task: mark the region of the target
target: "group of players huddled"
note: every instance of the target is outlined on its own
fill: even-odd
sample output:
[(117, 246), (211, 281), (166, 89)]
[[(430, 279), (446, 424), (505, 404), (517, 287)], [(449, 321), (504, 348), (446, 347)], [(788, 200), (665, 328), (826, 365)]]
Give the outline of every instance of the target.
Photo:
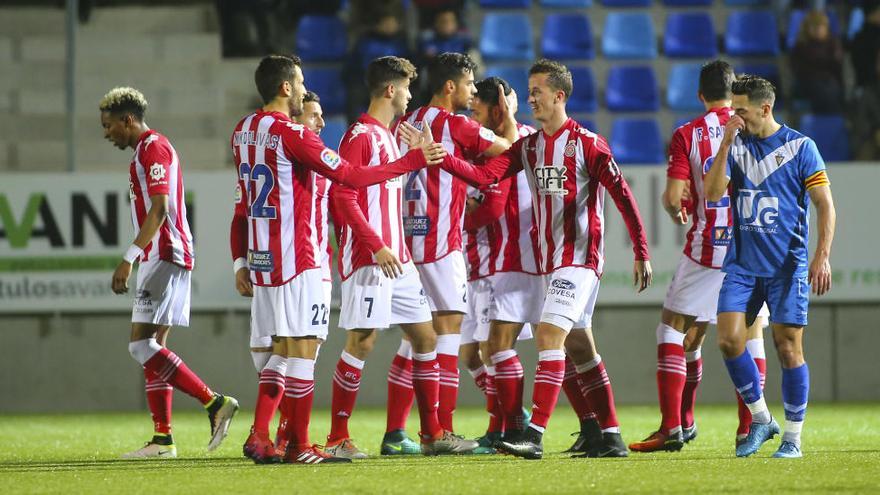
[[(236, 290), (252, 299), (250, 347), (260, 381), (254, 423), (242, 450), (257, 463), (350, 462), (367, 456), (351, 439), (348, 431), (365, 363), (379, 330), (398, 324), (404, 335), (388, 373), (387, 425), (381, 455), (503, 453), (531, 459), (543, 457), (542, 438), (562, 388), (579, 418), (582, 430), (569, 452), (580, 457), (626, 457), (628, 452), (677, 451), (698, 435), (693, 405), (701, 374), (700, 348), (707, 324), (717, 322), (720, 347), (741, 403), (735, 455), (748, 456), (781, 431), (762, 397), (765, 367), (762, 329), (768, 316), (782, 367), (782, 393), (786, 420), (776, 457), (801, 457), (800, 437), (810, 383), (801, 345), (811, 287), (819, 296), (830, 289), (830, 254), (835, 216), (825, 165), (812, 140), (773, 119), (774, 87), (751, 75), (735, 76), (729, 63), (718, 60), (703, 65), (698, 91), (707, 113), (677, 129), (670, 144), (667, 187), (661, 202), (675, 224), (692, 224), (657, 327), (657, 380), (662, 418), (658, 431), (628, 447), (621, 438), (610, 381), (592, 335), (591, 322), (603, 270), (604, 201), (607, 191), (622, 216), (634, 247), (633, 283), (639, 293), (653, 282), (647, 240), (637, 204), (605, 139), (566, 116), (566, 102), (572, 91), (571, 73), (561, 63), (541, 59), (529, 69), (528, 100), (539, 131), (515, 121), (517, 96), (506, 82), (493, 76), (475, 83), (476, 65), (464, 54), (444, 53), (428, 68), (429, 105), (407, 111), (416, 69), (407, 59), (385, 55), (370, 62), (366, 75), (370, 106), (349, 128), (336, 151), (318, 137), (323, 125), (319, 95), (308, 92), (297, 56), (267, 55), (255, 70), (255, 82), (264, 106), (243, 118), (234, 128), (230, 143), (237, 177), (230, 237)], [(176, 457), (170, 423), (172, 391), (174, 387), (202, 401), (210, 418), (212, 451), (224, 438), (239, 403), (213, 391), (164, 345), (171, 325), (188, 325), (194, 245), (187, 222), (181, 163), (167, 138), (145, 124), (146, 99), (133, 88), (114, 88), (99, 103), (105, 136), (121, 149), (134, 148), (130, 169), (131, 209), (137, 236), (113, 275), (113, 292), (126, 293), (133, 262), (139, 261), (129, 351), (143, 367), (155, 434), (149, 443), (123, 457)], [(333, 377), (332, 426), (324, 447), (311, 443), (308, 431), (313, 400), (315, 359), (328, 331), (331, 284), (330, 219), (338, 241), (337, 266), (342, 283), (339, 325), (348, 335)], [(453, 433), (461, 360), (485, 396), (489, 422), (485, 435), (473, 441)], [(538, 353), (530, 412), (523, 408), (524, 373), (515, 348), (516, 341), (534, 338)], [(812, 263), (808, 263), (808, 195), (817, 210), (819, 237)], [(407, 436), (404, 424), (415, 399), (421, 421), (417, 442)], [(280, 408), (281, 420), (273, 441), (270, 422)]]

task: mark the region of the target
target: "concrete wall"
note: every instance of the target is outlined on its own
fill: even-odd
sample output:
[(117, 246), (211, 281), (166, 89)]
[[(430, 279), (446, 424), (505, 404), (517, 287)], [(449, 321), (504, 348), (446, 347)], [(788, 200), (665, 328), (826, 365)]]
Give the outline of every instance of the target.
[[(142, 373), (127, 352), (129, 321), (128, 314), (98, 315), (28, 316), (0, 316), (0, 413), (27, 412), (134, 410), (145, 407)], [(880, 377), (876, 351), (880, 346), (880, 305), (813, 306), (805, 344), (812, 380), (811, 401), (880, 401)], [(191, 328), (174, 330), (168, 344), (213, 387), (238, 397), (246, 408), (253, 407), (256, 389), (255, 372), (247, 349), (249, 316), (245, 313), (193, 314)], [(655, 307), (604, 307), (598, 308), (594, 320), (596, 339), (613, 381), (618, 403), (656, 403), (654, 331), (660, 311)], [(358, 403), (362, 405), (383, 405), (385, 400), (385, 373), (400, 340), (398, 329), (383, 333), (367, 365)], [(701, 402), (732, 402), (733, 390), (716, 347), (714, 334), (711, 330), (704, 348), (704, 375), (700, 393)], [(316, 406), (329, 406), (332, 371), (344, 341), (344, 331), (333, 329), (318, 361)], [(776, 403), (780, 397), (780, 372), (771, 344), (768, 340), (768, 398)], [(468, 374), (462, 371), (461, 404), (477, 405), (482, 402)], [(536, 353), (530, 341), (520, 345), (527, 377), (526, 391), (530, 391)], [(195, 407), (197, 403), (180, 394), (174, 407)], [(331, 318), (331, 329), (335, 328), (336, 314)]]

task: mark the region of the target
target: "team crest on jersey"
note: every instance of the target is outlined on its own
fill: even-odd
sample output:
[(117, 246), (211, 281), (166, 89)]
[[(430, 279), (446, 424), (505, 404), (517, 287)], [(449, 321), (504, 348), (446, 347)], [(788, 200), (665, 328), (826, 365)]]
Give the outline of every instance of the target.
[(775, 157), (774, 156), (777, 166), (781, 166), (782, 162), (785, 160), (785, 156), (780, 152), (776, 152)]
[(153, 163), (150, 167), (149, 173), (150, 177), (153, 181), (163, 181), (166, 175), (166, 171), (162, 164), (158, 163)]
[(569, 158), (574, 156), (576, 151), (576, 145), (575, 141), (571, 140), (573, 141), (568, 141), (565, 147), (564, 151), (564, 155)]
[(320, 158), (322, 162), (332, 169), (336, 169), (339, 165), (341, 161), (340, 156), (335, 152), (329, 148), (325, 148), (320, 154)]
[(537, 186), (540, 193), (546, 195), (559, 195), (563, 196), (568, 194), (568, 190), (564, 187), (567, 180), (566, 167), (551, 166), (535, 167), (534, 172)]
[(485, 140), (493, 142), (495, 141), (496, 136), (493, 131), (487, 128), (483, 127), (481, 127), (479, 131), (479, 136)]

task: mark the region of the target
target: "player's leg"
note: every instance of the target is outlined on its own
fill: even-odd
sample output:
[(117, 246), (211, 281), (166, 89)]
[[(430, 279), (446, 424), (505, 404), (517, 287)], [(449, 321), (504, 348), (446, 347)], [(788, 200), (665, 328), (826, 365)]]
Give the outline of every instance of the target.
[(373, 349), (377, 334), (375, 330), (369, 329), (353, 329), (348, 331), (345, 346), (337, 363), (333, 379), (331, 409), (331, 430), (328, 436), (325, 450), (332, 455), (354, 459), (367, 458), (366, 454), (360, 451), (350, 438), (348, 423), (354, 408), (360, 384), (361, 376), (366, 359)]
[[(766, 358), (763, 335), (763, 329), (768, 325), (766, 317), (760, 314), (748, 328), (746, 347), (755, 362), (760, 374), (760, 380), (762, 391), (764, 387), (766, 376)], [(752, 421), (751, 413), (737, 393), (738, 413), (738, 425), (736, 433), (736, 444), (742, 443), (748, 434), (750, 425)], [(761, 310), (765, 311), (766, 307)]]
[(596, 439), (601, 438), (601, 432), (596, 415), (592, 410), (582, 392), (582, 386), (577, 372), (575, 363), (567, 353), (565, 364), (565, 373), (562, 388), (579, 421), (580, 428), (578, 432), (572, 434), (578, 436), (571, 447), (562, 453), (584, 453), (589, 451), (591, 445)]
[(682, 440), (686, 444), (697, 437), (697, 427), (694, 415), (697, 391), (702, 379), (702, 364), (701, 349), (709, 321), (697, 321), (688, 331), (685, 337), (684, 346), (686, 365), (686, 378), (682, 394), (681, 409), (682, 431)]
[[(176, 449), (171, 432), (171, 418), (173, 391), (173, 387), (153, 372), (144, 367), (145, 389), (148, 407), (150, 411), (154, 427), (154, 433), (152, 439), (139, 449), (122, 455), (123, 458), (135, 458), (152, 457), (171, 458), (176, 457)], [(156, 332), (156, 340), (160, 346), (165, 347), (167, 336), (170, 330), (170, 326), (159, 326)]]
[(419, 444), (408, 437), (406, 433), (406, 421), (414, 401), (414, 394), (412, 378), (413, 363), (412, 354), (412, 346), (405, 333), (402, 338), (398, 349), (393, 359), (387, 375), (387, 391), (388, 395), (386, 407), (387, 411), (386, 430), (380, 448), (380, 455), (420, 454), (421, 450)]
[(522, 411), (524, 378), (523, 368), (518, 355), (514, 347), (517, 337), (523, 327), (522, 323), (492, 320), (490, 324), (487, 347), (491, 362), (495, 369), (495, 386), (503, 416), (504, 430), (504, 438), (508, 440), (517, 440), (524, 428)]
[(485, 383), (485, 388), (486, 410), (489, 420), (485, 435), (476, 439), (480, 446), (475, 452), (481, 449), (486, 453), (495, 452), (495, 443), (501, 439), (504, 429), (504, 417), (495, 382), (496, 378), (496, 371), (494, 366), (491, 361), (488, 340), (488, 333), (487, 331), (486, 340), (478, 343), (479, 347), (479, 352), (483, 365), (486, 370)]

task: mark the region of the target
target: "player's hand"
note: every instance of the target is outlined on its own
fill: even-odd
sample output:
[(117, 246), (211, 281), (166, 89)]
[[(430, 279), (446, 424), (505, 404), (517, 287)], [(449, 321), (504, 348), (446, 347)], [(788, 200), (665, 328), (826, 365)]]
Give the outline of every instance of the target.
[(811, 285), (813, 291), (816, 295), (821, 296), (828, 292), (831, 288), (832, 283), (832, 279), (830, 263), (827, 256), (822, 255), (814, 257), (809, 269), (808, 276), (808, 281)]
[(403, 274), (403, 267), (400, 261), (388, 247), (383, 247), (374, 254), (374, 258), (386, 277), (393, 279)]
[(743, 119), (738, 115), (733, 115), (728, 121), (725, 126), (724, 140), (727, 140), (728, 142), (732, 142), (733, 138), (740, 132), (745, 129), (745, 123)]
[(111, 285), (112, 291), (116, 294), (123, 294), (128, 292), (128, 282), (132, 269), (132, 265), (126, 261), (122, 260), (113, 273)]
[(470, 214), (472, 213), (479, 208), (480, 204), (481, 204), (477, 199), (473, 198), (468, 198), (466, 202), (466, 204), (465, 208), (466, 214)]
[(235, 281), (236, 289), (239, 293), (241, 295), (245, 297), (253, 297), (253, 285), (250, 279), (249, 268), (240, 268), (235, 274)]
[(653, 278), (653, 271), (649, 260), (637, 260), (634, 262), (633, 275), (633, 285), (638, 288), (636, 291), (640, 293), (652, 284)]
[(434, 142), (430, 127), (424, 124), (421, 131), (420, 131), (407, 122), (402, 122), (398, 129), (398, 133), (404, 143), (411, 148), (416, 149), (420, 149), (423, 153), (428, 166), (439, 165), (446, 156), (446, 152), (442, 145)]
[(686, 208), (683, 204), (677, 213), (671, 216), (674, 223), (680, 225), (684, 225), (688, 224), (689, 220), (689, 216)]
[(518, 110), (518, 102), (517, 95), (514, 89), (512, 87), (509, 95), (504, 96), (503, 89), (501, 85), (499, 85), (499, 97), (505, 101), (507, 109), (501, 107), (501, 111), (505, 112), (509, 111), (510, 115), (515, 115)]

